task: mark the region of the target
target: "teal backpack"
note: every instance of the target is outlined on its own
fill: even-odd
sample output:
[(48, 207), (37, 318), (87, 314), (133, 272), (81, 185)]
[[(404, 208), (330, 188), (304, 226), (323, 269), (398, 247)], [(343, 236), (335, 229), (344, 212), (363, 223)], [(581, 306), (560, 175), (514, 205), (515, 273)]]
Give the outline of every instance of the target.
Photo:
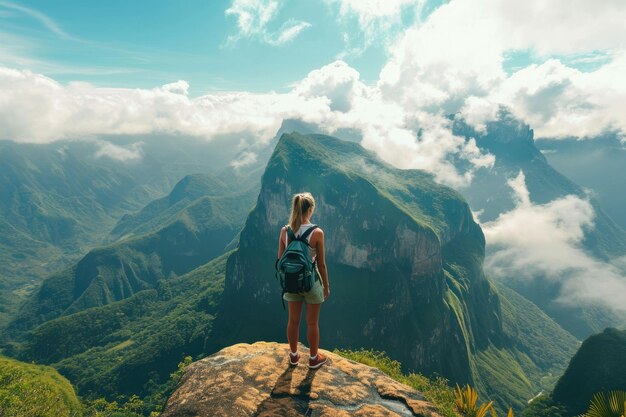
[(318, 277), (314, 270), (314, 263), (310, 255), (310, 246), (306, 239), (318, 225), (313, 225), (297, 238), (288, 224), (287, 229), (288, 244), (280, 258), (276, 260), (275, 267), (276, 271), (275, 276), (279, 280), (282, 290), (281, 298), (283, 303), (283, 308), (285, 308), (284, 300), (282, 297), (285, 293), (298, 293), (310, 291), (315, 281)]

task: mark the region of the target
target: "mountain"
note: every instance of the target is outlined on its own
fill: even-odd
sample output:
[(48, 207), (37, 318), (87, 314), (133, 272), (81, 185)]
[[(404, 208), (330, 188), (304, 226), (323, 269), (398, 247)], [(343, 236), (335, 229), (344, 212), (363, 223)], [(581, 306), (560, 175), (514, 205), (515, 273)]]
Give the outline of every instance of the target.
[(591, 336), (585, 340), (571, 360), (565, 372), (558, 381), (551, 396), (557, 402), (563, 404), (571, 415), (577, 415), (586, 411), (592, 398), (595, 393), (616, 390), (626, 391), (626, 330), (620, 330), (613, 328), (607, 328), (602, 332)]
[(138, 203), (149, 198), (149, 192), (141, 187), (128, 173), (94, 161), (85, 160), (85, 149), (66, 148), (56, 145), (29, 145), (0, 142), (0, 254), (0, 278), (1, 286), (0, 297), (5, 314), (0, 320), (1, 326), (27, 291), (45, 275), (80, 255), (84, 248), (98, 241), (107, 225), (113, 225), (116, 216), (126, 209), (132, 209)]
[(15, 313), (18, 305), (48, 276), (75, 263), (92, 248), (111, 242), (120, 236), (108, 235), (122, 216), (136, 212), (152, 200), (166, 196), (177, 182), (190, 173), (213, 174), (223, 173), (228, 176), (247, 174), (245, 166), (234, 172), (230, 168), (234, 157), (254, 144), (254, 140), (243, 135), (217, 137), (210, 140), (180, 136), (133, 135), (122, 137), (103, 137), (80, 140), (65, 140), (47, 144), (30, 144), (0, 141), (0, 329), (4, 326)]
[[(419, 392), (392, 379), (379, 370), (326, 351), (329, 361), (317, 370), (309, 370), (304, 363), (290, 368), (287, 358), (288, 344), (257, 342), (253, 344), (239, 344), (228, 347), (187, 367), (177, 390), (168, 399), (162, 417), (227, 415), (248, 416), (274, 415), (279, 416), (314, 415), (324, 416), (339, 415), (369, 416), (376, 415), (393, 417), (408, 416), (441, 417), (436, 407)], [(307, 350), (302, 346), (303, 357), (307, 357)]]
[(182, 275), (222, 254), (238, 233), (257, 193), (257, 184), (246, 178), (238, 184), (232, 178), (227, 181), (232, 188), (227, 188), (225, 181), (208, 175), (192, 175), (182, 179), (168, 196), (151, 203), (135, 215), (126, 215), (114, 229), (128, 237), (108, 246), (93, 249), (74, 265), (47, 278), (20, 309), (8, 328), (9, 334), (15, 335), (52, 319), (127, 298), (141, 291), (154, 288), (160, 280)]
[[(596, 198), (587, 196), (584, 189), (554, 169), (535, 144), (533, 130), (526, 124), (518, 120), (504, 109), (500, 109), (498, 120), (486, 123), (486, 131), (477, 131), (458, 117), (452, 119), (452, 129), (454, 134), (468, 138), (474, 138), (479, 148), (496, 156), (494, 167), (489, 170), (478, 170), (470, 185), (460, 190), (474, 211), (481, 211), (481, 222), (491, 221), (516, 206), (507, 180), (517, 176), (521, 169), (524, 173), (530, 200), (533, 204), (544, 204), (567, 195), (575, 195), (589, 200), (595, 213), (594, 226), (591, 230), (586, 230), (581, 244), (586, 253), (601, 262), (607, 262), (626, 254), (626, 232), (605, 212)], [(531, 280), (520, 280), (513, 277), (504, 277), (505, 283), (510, 286), (537, 305), (567, 330), (579, 338), (583, 338), (608, 326), (623, 323), (623, 318), (607, 308), (599, 306), (568, 305), (556, 302), (563, 284), (541, 277)]]
[[(468, 205), (458, 192), (434, 182), (432, 175), (420, 170), (402, 170), (394, 168), (357, 144), (318, 134), (303, 135), (293, 133), (282, 135), (263, 175), (259, 197), (241, 232), (239, 246), (227, 261), (224, 294), (216, 318), (209, 351), (215, 351), (234, 343), (284, 339), (285, 313), (282, 309), (278, 285), (273, 277), (279, 229), (288, 219), (291, 195), (308, 189), (316, 197), (317, 205), (314, 221), (325, 229), (327, 258), (332, 294), (322, 309), (320, 324), (323, 346), (345, 348), (366, 347), (384, 351), (408, 368), (429, 374), (439, 373), (456, 382), (470, 382), (505, 404), (520, 404), (539, 390), (538, 375), (562, 368), (575, 348), (575, 340), (539, 311), (530, 309), (541, 324), (533, 326), (524, 309), (529, 303), (520, 297), (513, 302), (503, 302), (504, 298), (483, 273), (484, 237), (480, 228), (474, 221)], [(546, 348), (545, 339), (560, 340)], [(517, 376), (505, 381), (510, 373)]]
[(130, 237), (134, 235), (141, 235), (155, 230), (168, 223), (191, 203), (195, 200), (205, 196), (220, 196), (227, 193), (228, 185), (215, 175), (194, 174), (186, 176), (178, 182), (167, 196), (152, 201), (138, 212), (125, 214), (117, 223), (111, 232), (112, 236), (117, 239)]
[(623, 191), (626, 187), (626, 146), (616, 134), (605, 134), (600, 137), (582, 140), (574, 138), (569, 138), (556, 140), (538, 138), (534, 142), (552, 166), (583, 187), (589, 189), (605, 210), (607, 214), (619, 224), (622, 229), (626, 229), (626, 195)]

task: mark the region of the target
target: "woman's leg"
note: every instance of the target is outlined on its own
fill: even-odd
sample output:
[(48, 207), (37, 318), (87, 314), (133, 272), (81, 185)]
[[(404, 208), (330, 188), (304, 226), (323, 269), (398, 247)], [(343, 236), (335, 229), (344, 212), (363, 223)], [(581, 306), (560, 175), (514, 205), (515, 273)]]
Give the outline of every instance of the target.
[(287, 338), (292, 352), (295, 352), (297, 350), (299, 335), (299, 327), (303, 304), (303, 301), (288, 301), (289, 315), (287, 327)]
[(306, 316), (307, 324), (307, 336), (309, 344), (310, 356), (316, 356), (318, 351), (319, 343), (319, 331), (318, 322), (321, 303), (317, 304), (307, 304)]

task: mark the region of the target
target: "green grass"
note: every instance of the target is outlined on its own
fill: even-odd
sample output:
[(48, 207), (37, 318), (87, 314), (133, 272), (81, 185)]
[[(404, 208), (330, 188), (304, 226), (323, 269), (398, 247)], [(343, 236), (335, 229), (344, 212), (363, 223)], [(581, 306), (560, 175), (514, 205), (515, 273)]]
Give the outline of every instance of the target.
[(68, 380), (63, 377), (52, 367), (25, 363), (8, 358), (0, 356), (0, 416), (39, 417), (77, 417), (82, 416), (82, 408), (81, 404)]
[(411, 387), (422, 393), (428, 401), (432, 402), (438, 409), (442, 415), (449, 417), (457, 417), (456, 410), (454, 393), (453, 389), (448, 384), (448, 380), (442, 377), (427, 377), (418, 373), (403, 374), (400, 363), (388, 357), (385, 352), (370, 350), (362, 348), (360, 350), (338, 349), (334, 349), (332, 352), (346, 358), (373, 367), (377, 368), (393, 379)]

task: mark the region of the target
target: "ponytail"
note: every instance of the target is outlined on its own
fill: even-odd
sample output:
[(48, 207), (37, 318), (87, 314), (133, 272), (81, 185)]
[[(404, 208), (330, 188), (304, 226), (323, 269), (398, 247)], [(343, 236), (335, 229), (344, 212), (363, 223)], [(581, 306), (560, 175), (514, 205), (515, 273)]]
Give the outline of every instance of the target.
[(305, 213), (307, 213), (310, 208), (315, 206), (315, 202), (313, 196), (308, 192), (304, 192), (295, 194), (292, 200), (292, 208), (290, 217), (289, 221), (289, 225), (295, 234), (299, 229), (302, 222), (302, 218)]

